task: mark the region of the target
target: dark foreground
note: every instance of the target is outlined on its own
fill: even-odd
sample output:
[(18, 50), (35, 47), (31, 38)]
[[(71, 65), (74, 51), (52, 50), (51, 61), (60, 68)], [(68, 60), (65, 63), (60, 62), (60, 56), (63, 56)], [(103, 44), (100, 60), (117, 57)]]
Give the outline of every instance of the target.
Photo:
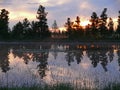
[[(76, 88), (78, 87), (74, 88), (72, 85), (68, 84), (58, 84), (60, 85), (55, 85), (51, 86), (47, 85), (43, 87), (39, 86), (28, 87), (24, 87), (24, 86), (20, 88), (16, 87), (12, 88), (8, 88), (6, 87), (0, 88), (0, 90), (90, 90), (92, 89), (86, 88)], [(111, 84), (107, 87), (103, 88), (103, 90), (120, 90), (120, 84)], [(93, 89), (92, 90), (100, 90), (97, 88)]]

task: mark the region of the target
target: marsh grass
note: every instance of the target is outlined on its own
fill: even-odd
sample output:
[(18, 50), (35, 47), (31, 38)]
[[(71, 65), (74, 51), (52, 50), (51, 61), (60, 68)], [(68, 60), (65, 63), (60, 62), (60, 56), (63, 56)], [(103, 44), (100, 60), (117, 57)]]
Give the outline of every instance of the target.
[(111, 83), (102, 90), (120, 90), (120, 83)]
[(14, 87), (10, 88), (4, 87), (0, 88), (0, 90), (74, 90), (74, 89), (70, 84), (66, 84), (60, 83), (62, 84), (57, 84), (52, 86), (48, 85), (43, 86), (39, 86), (25, 87)]
[[(86, 88), (88, 87), (80, 88), (74, 87), (74, 86), (70, 84), (66, 84), (62, 83), (61, 84), (57, 84), (50, 86), (52, 85), (38, 86), (26, 87), (22, 86), (24, 87), (13, 87), (9, 88), (5, 87), (1, 87), (0, 90), (99, 90), (101, 89), (96, 88), (94, 89)], [(113, 83), (109, 84), (108, 86), (106, 86), (102, 89), (101, 90), (120, 90), (120, 83), (118, 84)]]

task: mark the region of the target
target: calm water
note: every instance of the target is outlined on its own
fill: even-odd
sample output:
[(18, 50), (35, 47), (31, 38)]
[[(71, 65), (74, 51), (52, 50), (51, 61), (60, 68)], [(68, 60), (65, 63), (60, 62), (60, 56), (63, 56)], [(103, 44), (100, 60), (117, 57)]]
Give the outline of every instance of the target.
[(36, 44), (14, 44), (12, 45), (6, 44), (2, 45), (0, 45), (0, 87), (6, 86), (11, 87), (16, 87), (37, 85), (42, 84), (52, 84), (50, 85), (57, 83), (70, 83), (76, 87), (87, 87), (92, 89), (93, 88), (97, 87), (101, 88), (109, 84), (110, 83), (116, 83), (120, 82), (120, 45), (118, 44), (105, 44), (101, 45), (93, 44), (59, 44), (61, 45), (55, 44), (44, 45)]

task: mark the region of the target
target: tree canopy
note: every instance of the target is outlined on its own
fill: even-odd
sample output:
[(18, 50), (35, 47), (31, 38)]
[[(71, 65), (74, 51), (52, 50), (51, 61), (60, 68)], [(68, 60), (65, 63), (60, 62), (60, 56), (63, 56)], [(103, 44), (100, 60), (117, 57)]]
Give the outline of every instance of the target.
[[(76, 16), (75, 20), (73, 22), (69, 16), (65, 24), (66, 32), (64, 33), (68, 39), (93, 39), (97, 40), (102, 39), (120, 39), (120, 10), (118, 13), (118, 18), (117, 22), (118, 24), (116, 29), (114, 29), (114, 24), (115, 26), (113, 19), (107, 15), (107, 8), (104, 8), (100, 15), (99, 16), (96, 12), (92, 12), (92, 13), (89, 20), (90, 24), (87, 25), (83, 27), (81, 24), (82, 22), (80, 16)], [(28, 18), (24, 18), (23, 21), (20, 21), (14, 25), (12, 29), (10, 31), (9, 24), (9, 11), (8, 11), (5, 9), (1, 9), (0, 14), (0, 39), (14, 39), (18, 40), (33, 39), (41, 39), (47, 38), (51, 36), (51, 31), (50, 33), (49, 27), (47, 23), (47, 14), (49, 13), (44, 10), (47, 9), (43, 6), (41, 4), (38, 8), (36, 15), (36, 21), (32, 21), (30, 22)], [(57, 25), (56, 21), (56, 19), (52, 25), (52, 30), (53, 28), (56, 33), (60, 34), (60, 32), (56, 32), (56, 29), (60, 30), (59, 29)]]

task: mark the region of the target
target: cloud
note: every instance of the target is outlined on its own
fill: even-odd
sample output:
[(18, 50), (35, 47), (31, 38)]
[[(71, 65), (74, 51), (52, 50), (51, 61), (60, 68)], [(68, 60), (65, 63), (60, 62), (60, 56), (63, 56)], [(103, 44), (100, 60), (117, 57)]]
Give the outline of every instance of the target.
[(80, 5), (80, 9), (92, 9), (92, 6), (90, 5), (91, 4), (86, 1), (82, 2)]
[(50, 7), (55, 6), (65, 5), (67, 3), (72, 2), (72, 0), (48, 0), (47, 2), (43, 3), (42, 4), (49, 7), (52, 6)]
[[(13, 12), (11, 11), (10, 15), (9, 15), (11, 20), (20, 20), (25, 18), (29, 18), (29, 20), (33, 20), (37, 17), (35, 15), (30, 12), (22, 11), (18, 12), (20, 11)], [(16, 15), (16, 13), (17, 13), (17, 14)]]
[(54, 20), (57, 20), (58, 26), (63, 26), (69, 16), (72, 19), (70, 20), (75, 20), (76, 16), (80, 16), (83, 19), (89, 19), (92, 13), (93, 12), (95, 11), (98, 15), (99, 16), (104, 8), (108, 8), (108, 9), (107, 13), (109, 17), (117, 17), (119, 8), (120, 0), (0, 0), (0, 9), (4, 8), (7, 9), (10, 13), (10, 24), (14, 19), (14, 23), (16, 21), (22, 20), (26, 17), (30, 20), (36, 20), (36, 16), (37, 10), (40, 4), (41, 4), (46, 7), (46, 12), (48, 12), (48, 13), (47, 17), (49, 26), (51, 26)]

